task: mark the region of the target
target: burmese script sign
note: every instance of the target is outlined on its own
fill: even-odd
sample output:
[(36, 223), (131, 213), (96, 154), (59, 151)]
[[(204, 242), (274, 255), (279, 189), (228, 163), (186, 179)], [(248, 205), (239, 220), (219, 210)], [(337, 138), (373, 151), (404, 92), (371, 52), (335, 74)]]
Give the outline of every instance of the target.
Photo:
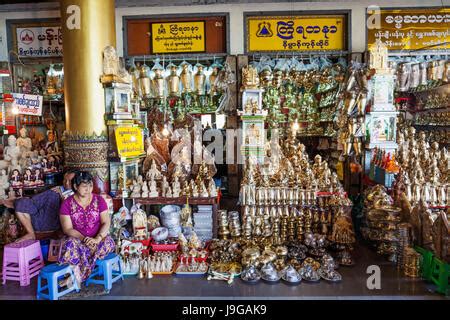
[(157, 23), (151, 23), (151, 43), (152, 53), (156, 54), (169, 53), (196, 53), (205, 52), (206, 43), (205, 34), (205, 21), (193, 21), (191, 22), (179, 22)]
[(145, 154), (144, 148), (143, 137), (142, 129), (137, 127), (119, 127), (115, 129), (115, 135), (117, 146), (118, 153), (121, 158), (128, 158), (137, 157)]
[(250, 16), (246, 18), (247, 28), (247, 52), (254, 52), (285, 51), (318, 51), (331, 50), (335, 51), (346, 50), (346, 15), (328, 15), (306, 16), (298, 15), (296, 16)]
[(17, 52), (20, 57), (57, 57), (63, 55), (62, 36), (62, 32), (61, 27), (57, 26), (52, 27), (38, 27), (16, 28), (17, 44)]
[(375, 43), (376, 39), (381, 39), (389, 50), (407, 50), (426, 49), (430, 50), (443, 49), (450, 49), (450, 9), (440, 9), (422, 9), (400, 10), (381, 10), (381, 28), (377, 29), (368, 29), (368, 45)]
[(18, 114), (27, 115), (38, 116), (42, 116), (42, 110), (43, 96), (27, 94), (17, 93), (12, 94), (14, 100), (12, 104), (12, 108), (18, 108)]

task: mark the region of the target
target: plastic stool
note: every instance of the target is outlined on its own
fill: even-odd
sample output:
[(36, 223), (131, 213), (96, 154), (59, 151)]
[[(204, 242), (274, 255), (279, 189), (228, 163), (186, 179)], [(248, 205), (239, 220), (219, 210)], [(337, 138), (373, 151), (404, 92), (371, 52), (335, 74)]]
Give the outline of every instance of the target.
[(48, 256), (49, 246), (50, 240), (40, 240), (40, 244), (43, 257), (44, 261), (48, 261)]
[(39, 274), (40, 269), (44, 266), (43, 257), (39, 240), (26, 240), (19, 243), (12, 243), (5, 246), (3, 256), (2, 283), (5, 284), (7, 280), (11, 280), (20, 281), (20, 286), (28, 286), (30, 283), (30, 279)]
[[(100, 284), (104, 286), (108, 294), (112, 287), (112, 284), (120, 279), (124, 279), (121, 266), (120, 259), (118, 255), (114, 253), (109, 253), (104, 259), (100, 259), (96, 261), (96, 266), (90, 276), (86, 281), (86, 286), (92, 283), (95, 284)], [(95, 277), (102, 277), (102, 279), (95, 279)]]
[(48, 252), (48, 261), (51, 262), (57, 262), (60, 254), (62, 241), (60, 240), (55, 240), (51, 239), (50, 242)]
[(450, 271), (450, 265), (439, 259), (435, 257), (433, 258), (432, 267), (431, 279), (437, 286), (436, 292), (446, 295), (449, 295), (450, 289), (449, 291)]
[[(75, 290), (79, 292), (80, 290), (74, 274), (73, 270), (68, 264), (64, 265), (52, 264), (43, 268), (40, 273), (38, 278), (37, 299), (41, 298), (51, 300), (57, 300), (61, 297)], [(58, 280), (62, 280), (60, 279), (67, 274), (69, 274), (74, 285), (60, 292), (58, 289)], [(45, 279), (47, 283), (43, 287), (42, 281)], [(48, 289), (48, 294), (43, 292)]]
[(427, 250), (421, 247), (416, 246), (414, 249), (423, 256), (420, 262), (421, 276), (425, 279), (429, 281), (431, 281), (432, 269), (433, 256), (433, 252)]

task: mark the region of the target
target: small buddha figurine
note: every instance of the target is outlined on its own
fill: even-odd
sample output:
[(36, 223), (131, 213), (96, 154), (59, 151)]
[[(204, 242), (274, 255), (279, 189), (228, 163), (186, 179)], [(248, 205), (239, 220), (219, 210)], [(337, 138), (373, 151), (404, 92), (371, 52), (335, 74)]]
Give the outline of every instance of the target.
[(197, 185), (194, 183), (193, 182), (191, 186), (192, 192), (192, 197), (197, 198), (195, 197), (199, 197), (199, 193)]
[(168, 187), (169, 189), (169, 184), (167, 180), (167, 177), (165, 176), (163, 176), (163, 179), (161, 187), (161, 194), (164, 195), (166, 194)]
[(208, 187), (209, 195), (211, 197), (217, 197), (217, 190), (216, 185), (213, 179), (210, 179)]
[(131, 197), (134, 198), (139, 198), (141, 195), (141, 186), (138, 184), (137, 180), (133, 180), (133, 184), (131, 189), (132, 191)]
[(317, 154), (314, 159), (314, 163), (312, 167), (312, 170), (315, 176), (317, 177), (321, 176), (323, 169), (322, 157), (318, 154)]
[(18, 159), (21, 155), (21, 151), (19, 146), (17, 146), (17, 140), (15, 136), (11, 134), (8, 138), (8, 145), (4, 148), (3, 152), (4, 160), (8, 161), (12, 161), (12, 159)]
[(173, 196), (172, 190), (170, 186), (168, 186), (167, 189), (165, 196), (168, 198), (172, 198)]
[(143, 178), (140, 174), (137, 178), (137, 182), (141, 187), (141, 189), (144, 184)]
[(6, 193), (6, 192), (10, 186), (8, 175), (7, 176), (6, 170), (2, 169), (0, 172), (0, 199), (7, 199), (8, 197)]
[(149, 197), (152, 198), (158, 197), (159, 195), (157, 188), (157, 185), (155, 180), (153, 179), (151, 179), (150, 184), (150, 192)]
[(162, 175), (160, 171), (157, 169), (155, 160), (153, 158), (150, 170), (148, 171), (146, 175), (146, 179), (149, 181), (152, 180), (157, 180), (161, 179)]
[(421, 188), (422, 184), (417, 177), (416, 175), (413, 179), (412, 186), (411, 184), (412, 192), (412, 201), (415, 202), (419, 202), (421, 198)]
[(192, 196), (191, 187), (188, 181), (186, 181), (185, 180), (184, 185), (182, 192), (182, 195), (187, 197), (191, 197)]
[(144, 198), (148, 198), (149, 196), (149, 189), (147, 183), (144, 182), (142, 186), (142, 192), (141, 197)]
[(21, 150), (21, 152), (27, 151), (31, 151), (32, 147), (32, 143), (31, 139), (27, 136), (27, 129), (24, 127), (22, 127), (19, 132), (20, 134), (20, 135), (17, 139), (16, 143), (17, 145)]
[(201, 191), (200, 196), (203, 197), (209, 197), (209, 194), (204, 182), (202, 180), (200, 187)]
[(106, 46), (103, 52), (103, 74), (106, 75), (116, 75), (116, 77), (119, 73), (119, 58), (116, 51), (115, 47), (111, 46)]
[(179, 176), (176, 176), (172, 184), (172, 189), (173, 197), (179, 197), (181, 192), (180, 183), (178, 177)]

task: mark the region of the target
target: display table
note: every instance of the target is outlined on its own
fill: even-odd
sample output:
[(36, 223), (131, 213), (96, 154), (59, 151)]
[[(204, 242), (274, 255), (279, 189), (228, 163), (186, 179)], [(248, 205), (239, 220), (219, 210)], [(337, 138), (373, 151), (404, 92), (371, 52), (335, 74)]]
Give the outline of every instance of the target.
[(168, 198), (164, 197), (146, 198), (134, 198), (128, 197), (124, 198), (120, 196), (117, 196), (113, 198), (114, 209), (119, 208), (122, 204), (124, 200), (132, 200), (136, 203), (144, 205), (178, 205), (182, 206), (188, 202), (190, 206), (191, 205), (212, 205), (213, 229), (213, 237), (217, 237), (217, 213), (219, 208), (220, 198), (218, 197), (210, 197), (206, 198), (202, 197), (190, 198), (182, 197)]

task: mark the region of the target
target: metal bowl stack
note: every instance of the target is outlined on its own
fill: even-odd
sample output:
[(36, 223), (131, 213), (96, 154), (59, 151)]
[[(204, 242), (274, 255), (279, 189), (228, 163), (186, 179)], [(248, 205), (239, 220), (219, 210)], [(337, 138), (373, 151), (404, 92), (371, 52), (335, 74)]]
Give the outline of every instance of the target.
[(228, 219), (228, 215), (226, 210), (219, 210), (218, 213), (218, 235), (219, 239), (229, 239), (230, 231), (229, 232)]
[(404, 263), (403, 270), (404, 268), (404, 273), (406, 276), (416, 278), (420, 276), (420, 263), (421, 255), (418, 253), (412, 248), (407, 248), (404, 253)]
[(397, 227), (398, 236), (397, 257), (397, 266), (399, 267), (403, 267), (405, 263), (405, 250), (407, 250), (410, 246), (410, 236), (409, 238), (411, 228), (412, 228), (411, 224), (407, 223), (400, 223)]
[(166, 205), (161, 209), (160, 214), (162, 225), (167, 228), (169, 232), (168, 236), (171, 237), (178, 237), (178, 236), (182, 229), (181, 230), (180, 219), (180, 211), (181, 211), (180, 207), (173, 205)]
[(239, 212), (235, 211), (231, 211), (228, 215), (228, 220), (229, 224), (228, 224), (231, 237), (236, 238), (241, 236), (241, 226), (239, 218)]

